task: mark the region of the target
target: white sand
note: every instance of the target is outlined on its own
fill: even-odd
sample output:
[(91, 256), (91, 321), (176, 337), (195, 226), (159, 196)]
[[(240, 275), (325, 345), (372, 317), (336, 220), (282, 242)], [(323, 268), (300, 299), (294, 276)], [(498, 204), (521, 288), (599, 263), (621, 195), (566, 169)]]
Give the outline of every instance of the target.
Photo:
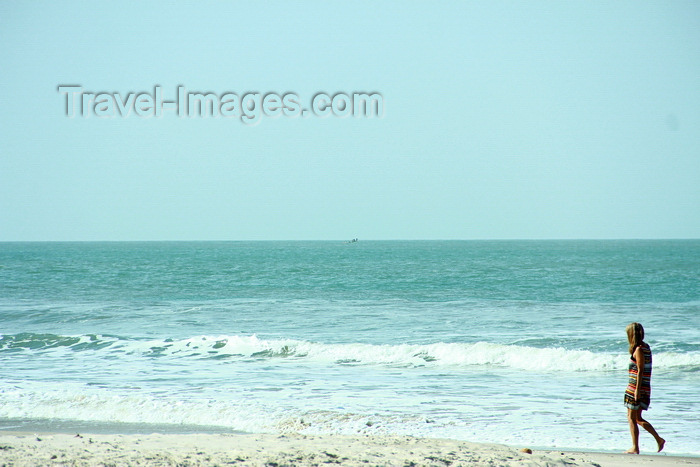
[(452, 440), (427, 439), (408, 437), (355, 437), (335, 436), (200, 434), (103, 435), (46, 433), (42, 434), (0, 432), (0, 466), (213, 466), (217, 465), (256, 466), (322, 466), (331, 465), (354, 466), (446, 466), (473, 465), (496, 466), (661, 466), (700, 465), (700, 459), (662, 455), (634, 455), (595, 453), (577, 453), (557, 451), (535, 451), (531, 454), (522, 452), (517, 448), (498, 445), (478, 444)]

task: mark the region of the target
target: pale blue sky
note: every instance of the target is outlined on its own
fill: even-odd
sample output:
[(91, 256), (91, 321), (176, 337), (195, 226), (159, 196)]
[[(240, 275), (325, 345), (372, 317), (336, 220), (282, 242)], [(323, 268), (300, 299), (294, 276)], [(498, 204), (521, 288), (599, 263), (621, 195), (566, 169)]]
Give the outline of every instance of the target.
[[(2, 2), (0, 8), (0, 240), (203, 240), (328, 239), (700, 238), (700, 2), (280, 2), (114, 3)], [(378, 91), (385, 97), (383, 118), (266, 118), (254, 127), (226, 118), (177, 118), (173, 113), (159, 118), (67, 118), (58, 85), (79, 83), (86, 91), (143, 92), (159, 84), (171, 98), (180, 83), (192, 91), (297, 93), (304, 99), (318, 92)]]

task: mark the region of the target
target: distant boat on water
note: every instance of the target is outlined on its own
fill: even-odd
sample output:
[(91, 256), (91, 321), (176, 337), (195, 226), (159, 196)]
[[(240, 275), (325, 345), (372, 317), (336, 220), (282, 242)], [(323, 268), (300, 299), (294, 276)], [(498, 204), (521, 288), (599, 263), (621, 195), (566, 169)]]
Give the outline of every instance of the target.
[(345, 242), (345, 244), (357, 243), (360, 240), (357, 238), (355, 238), (351, 240)]

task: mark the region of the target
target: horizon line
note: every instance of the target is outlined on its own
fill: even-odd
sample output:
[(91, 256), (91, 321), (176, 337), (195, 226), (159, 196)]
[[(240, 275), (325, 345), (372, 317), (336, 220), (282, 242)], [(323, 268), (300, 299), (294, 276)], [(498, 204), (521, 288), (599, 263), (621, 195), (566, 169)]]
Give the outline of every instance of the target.
[[(667, 241), (671, 240), (684, 241), (700, 240), (700, 237), (582, 237), (572, 238), (566, 237), (518, 238), (421, 238), (395, 238), (391, 239), (375, 238), (361, 239), (352, 237), (359, 240), (353, 243), (370, 242), (447, 242), (453, 241), (457, 242), (464, 241)], [(45, 240), (0, 240), (0, 243), (196, 243), (253, 242), (349, 242), (353, 239), (94, 239), (90, 240), (86, 239), (60, 240), (52, 239)]]

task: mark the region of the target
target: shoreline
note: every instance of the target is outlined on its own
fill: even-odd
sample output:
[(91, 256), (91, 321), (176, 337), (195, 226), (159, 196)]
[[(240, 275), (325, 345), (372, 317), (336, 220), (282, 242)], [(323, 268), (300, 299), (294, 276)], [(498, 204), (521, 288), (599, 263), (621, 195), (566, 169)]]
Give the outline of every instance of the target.
[(0, 466), (119, 466), (141, 465), (152, 466), (207, 466), (214, 465), (265, 466), (301, 466), (324, 465), (361, 466), (454, 466), (458, 465), (543, 466), (559, 465), (564, 466), (681, 466), (700, 465), (700, 457), (670, 455), (662, 453), (634, 455), (615, 453), (532, 449), (530, 454), (522, 447), (477, 443), (447, 439), (418, 438), (407, 436), (360, 436), (280, 434), (70, 434), (64, 433), (0, 432)]

